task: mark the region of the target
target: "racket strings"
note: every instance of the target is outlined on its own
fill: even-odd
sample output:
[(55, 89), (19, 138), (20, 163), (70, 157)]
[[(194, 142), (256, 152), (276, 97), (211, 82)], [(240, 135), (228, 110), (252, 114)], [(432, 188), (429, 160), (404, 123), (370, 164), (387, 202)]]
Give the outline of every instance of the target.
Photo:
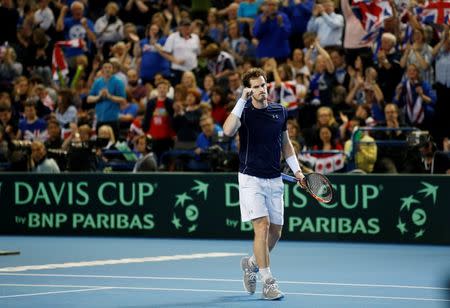
[(310, 191), (316, 196), (326, 200), (330, 199), (332, 195), (332, 189), (327, 180), (326, 180), (321, 176), (312, 176), (307, 178), (307, 185)]

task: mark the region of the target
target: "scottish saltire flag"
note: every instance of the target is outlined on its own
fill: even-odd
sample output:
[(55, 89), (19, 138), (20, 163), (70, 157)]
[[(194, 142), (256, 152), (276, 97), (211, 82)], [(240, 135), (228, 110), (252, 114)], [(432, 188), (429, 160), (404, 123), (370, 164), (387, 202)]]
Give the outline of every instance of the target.
[(422, 7), (416, 8), (415, 12), (418, 18), (422, 23), (427, 24), (443, 24), (448, 22), (448, 16), (450, 13), (450, 0), (437, 0), (435, 1), (429, 1)]
[(377, 38), (379, 33), (383, 27), (385, 20), (393, 15), (393, 11), (389, 1), (379, 0), (341, 0), (341, 6), (346, 23), (344, 42), (344, 48), (354, 48), (367, 47)]

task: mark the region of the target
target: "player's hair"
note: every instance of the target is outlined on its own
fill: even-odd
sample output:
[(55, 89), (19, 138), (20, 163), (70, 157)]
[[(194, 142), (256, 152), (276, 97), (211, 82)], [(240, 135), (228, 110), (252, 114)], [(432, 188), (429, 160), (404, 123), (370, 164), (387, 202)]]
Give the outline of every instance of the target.
[(250, 87), (250, 80), (258, 78), (262, 76), (263, 77), (265, 81), (267, 81), (267, 77), (265, 72), (263, 69), (259, 68), (252, 68), (246, 72), (243, 76), (243, 83), (244, 87)]

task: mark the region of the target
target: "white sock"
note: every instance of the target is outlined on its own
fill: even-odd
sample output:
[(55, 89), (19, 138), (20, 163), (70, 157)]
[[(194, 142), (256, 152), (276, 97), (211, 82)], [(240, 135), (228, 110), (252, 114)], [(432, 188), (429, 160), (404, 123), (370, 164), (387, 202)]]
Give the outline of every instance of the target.
[(268, 278), (269, 279), (272, 278), (272, 274), (270, 270), (270, 267), (266, 267), (268, 268), (260, 268), (259, 271), (261, 279), (261, 280), (264, 284)]
[(256, 258), (253, 254), (249, 259), (248, 261), (249, 265), (253, 267), (254, 265), (254, 267), (258, 267), (256, 260)]

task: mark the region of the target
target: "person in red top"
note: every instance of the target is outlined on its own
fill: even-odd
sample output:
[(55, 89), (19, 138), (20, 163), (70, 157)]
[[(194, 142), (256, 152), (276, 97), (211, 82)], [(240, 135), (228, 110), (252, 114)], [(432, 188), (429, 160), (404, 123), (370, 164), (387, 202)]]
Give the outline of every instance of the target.
[(158, 161), (159, 162), (163, 153), (169, 150), (173, 147), (175, 133), (172, 127), (172, 121), (174, 112), (173, 105), (173, 101), (166, 96), (170, 87), (170, 83), (166, 80), (162, 80), (157, 83), (157, 97), (150, 99), (147, 104), (142, 126), (144, 133), (151, 135), (153, 141), (152, 145), (153, 151), (157, 157)]
[[(343, 147), (342, 146), (333, 135), (331, 126), (323, 126), (319, 128), (319, 141), (314, 145), (313, 146), (312, 150), (325, 151), (339, 150), (343, 151)], [(330, 153), (322, 153), (324, 154), (318, 153), (320, 154), (313, 154), (313, 156), (320, 158), (328, 157), (334, 155)]]
[(212, 105), (211, 115), (213, 118), (215, 123), (219, 124), (222, 126), (226, 119), (229, 113), (227, 110), (226, 106), (227, 102), (227, 97), (224, 91), (220, 87), (216, 86), (212, 88), (211, 93), (211, 107)]

